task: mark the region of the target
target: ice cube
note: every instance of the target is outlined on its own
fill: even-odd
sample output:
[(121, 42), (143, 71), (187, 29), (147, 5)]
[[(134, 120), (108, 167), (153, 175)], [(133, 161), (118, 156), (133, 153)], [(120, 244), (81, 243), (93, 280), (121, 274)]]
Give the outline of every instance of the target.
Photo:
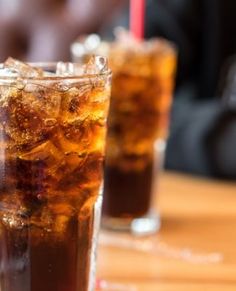
[(36, 114), (32, 109), (24, 104), (18, 104), (15, 111), (8, 110), (7, 114), (10, 120), (5, 124), (5, 131), (8, 136), (15, 142), (15, 145), (19, 148), (23, 146), (28, 148), (28, 146), (33, 146), (37, 143), (47, 138), (48, 135), (52, 128), (47, 128), (44, 124), (42, 119), (39, 113)]
[(63, 76), (69, 76), (74, 75), (74, 67), (73, 63), (69, 62), (58, 62), (57, 64), (56, 71), (56, 75)]
[(60, 118), (62, 122), (73, 122), (71, 121), (76, 120), (80, 119), (83, 120), (87, 118), (90, 114), (92, 109), (91, 107), (91, 103), (89, 101), (90, 97), (89, 96), (92, 89), (90, 84), (80, 84), (82, 85), (77, 87), (73, 87), (64, 94), (61, 104), (61, 111)]
[(48, 141), (46, 141), (46, 142), (34, 148), (30, 151), (26, 152), (19, 156), (20, 159), (27, 161), (32, 161), (47, 160), (47, 164), (50, 164), (50, 160), (52, 165), (54, 165), (56, 161), (60, 161), (63, 157), (63, 156), (58, 149), (54, 146), (52, 142)]
[(65, 160), (67, 165), (70, 169), (71, 172), (76, 168), (80, 166), (82, 167), (82, 166), (85, 161), (86, 153), (82, 154), (78, 154), (77, 152), (66, 152), (65, 155)]
[(7, 112), (5, 112), (8, 107), (11, 100), (16, 100), (14, 99), (20, 98), (20, 93), (21, 93), (19, 89), (13, 86), (13, 87), (8, 86), (6, 85), (2, 85), (1, 83), (0, 88), (0, 109), (1, 107), (0, 114), (1, 122), (8, 121), (4, 119), (9, 117), (6, 117), (5, 114)]
[(109, 91), (102, 87), (93, 87), (92, 84), (83, 82), (81, 85), (77, 84), (69, 90), (64, 94), (62, 99), (61, 106), (62, 109), (60, 115), (60, 120), (62, 124), (69, 123), (69, 124), (76, 123), (81, 123), (85, 120), (101, 121), (104, 125), (106, 114), (108, 110), (108, 102), (107, 102)]
[[(35, 175), (36, 179), (40, 182), (41, 180), (45, 180), (44, 177), (48, 180), (52, 179), (55, 180), (60, 179), (60, 176), (64, 173), (60, 173), (59, 168), (63, 166), (63, 162), (64, 156), (55, 146), (50, 140), (34, 148), (30, 151), (20, 155), (18, 163), (24, 171), (22, 178), (27, 179), (26, 173), (31, 174), (31, 175), (35, 167), (35, 173), (40, 173)], [(31, 178), (32, 181), (32, 176)]]
[(108, 109), (108, 102), (99, 102), (97, 99), (99, 94), (97, 92), (93, 93), (94, 90), (88, 87), (86, 93), (86, 89), (78, 88), (80, 89), (74, 88), (70, 89), (64, 96), (62, 102), (62, 110), (60, 116), (60, 122), (62, 131), (61, 135), (58, 139), (59, 148), (61, 148), (66, 151), (71, 150), (77, 152), (83, 152), (94, 146), (99, 144), (94, 141), (99, 141), (103, 138), (104, 132), (104, 127), (106, 120), (106, 113)]
[(64, 122), (62, 126), (63, 131), (64, 133), (64, 137), (69, 141), (75, 144), (76, 145), (78, 150), (86, 149), (86, 147), (90, 144), (92, 137), (93, 134), (92, 129), (93, 124), (88, 120), (86, 119), (82, 120), (80, 119), (76, 119), (71, 122)]
[(61, 99), (62, 93), (57, 90), (53, 87), (50, 87), (44, 86), (40, 84), (32, 84), (28, 83), (25, 87), (22, 96), (22, 102), (27, 103), (36, 111), (41, 113), (43, 118), (55, 118), (58, 116), (60, 109)]
[(57, 118), (60, 108), (61, 93), (53, 89), (31, 84), (27, 84), (23, 92), (15, 88), (9, 88), (5, 90), (3, 98), (0, 98), (0, 104), (1, 108), (0, 113), (0, 120), (3, 124), (6, 134), (14, 141), (17, 146), (25, 145), (25, 146), (29, 145), (33, 147), (37, 143), (48, 138), (57, 125)]
[(34, 209), (43, 207), (47, 201), (49, 201), (50, 197), (54, 198), (54, 194), (53, 189), (55, 189), (58, 181), (61, 179), (65, 171), (64, 160), (64, 156), (49, 140), (43, 144), (33, 149), (29, 152), (20, 155), (16, 162), (17, 174), (16, 172), (17, 188), (23, 193), (24, 200), (24, 204), (33, 211)]
[(108, 66), (107, 59), (105, 57), (99, 56), (92, 56), (86, 65), (84, 70), (86, 74), (93, 75), (104, 73), (106, 70), (107, 72)]
[(17, 77), (18, 75), (16, 72), (8, 68), (0, 68), (0, 77)]
[(37, 68), (33, 67), (26, 63), (20, 61), (10, 57), (4, 62), (4, 68), (10, 70), (11, 72), (15, 72), (19, 76), (25, 78), (33, 78), (42, 77), (43, 75), (43, 70), (42, 70), (39, 68)]
[(84, 158), (82, 162), (78, 163), (76, 168), (74, 168), (73, 172), (71, 172), (64, 176), (61, 180), (59, 186), (61, 191), (62, 190), (67, 190), (71, 188), (78, 189), (80, 189), (88, 193), (84, 193), (85, 196), (91, 192), (89, 191), (99, 186), (101, 181), (102, 175), (103, 160), (103, 156), (102, 153), (98, 152), (92, 152), (87, 154)]

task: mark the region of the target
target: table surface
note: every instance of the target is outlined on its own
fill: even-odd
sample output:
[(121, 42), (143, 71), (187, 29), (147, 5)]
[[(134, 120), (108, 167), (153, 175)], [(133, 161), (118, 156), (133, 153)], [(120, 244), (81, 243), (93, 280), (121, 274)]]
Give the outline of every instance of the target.
[(98, 255), (98, 277), (111, 282), (116, 282), (125, 285), (132, 284), (137, 290), (144, 291), (193, 291), (197, 290), (210, 291), (236, 291), (236, 183), (228, 183), (172, 173), (164, 173), (160, 180), (158, 205), (162, 219), (162, 227), (158, 234), (147, 238), (135, 238), (125, 234), (109, 234), (102, 231)]

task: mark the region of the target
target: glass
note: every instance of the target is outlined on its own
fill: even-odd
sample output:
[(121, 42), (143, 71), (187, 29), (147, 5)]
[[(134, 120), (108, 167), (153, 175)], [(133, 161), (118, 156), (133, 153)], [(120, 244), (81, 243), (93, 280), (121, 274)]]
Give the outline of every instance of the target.
[[(1, 123), (0, 132), (0, 186), (1, 190), (0, 203), (0, 291), (94, 291), (95, 253), (101, 206), (101, 196), (102, 170), (105, 146), (106, 122), (109, 103), (111, 72), (106, 68), (104, 58), (95, 57), (93, 61), (99, 65), (103, 64), (103, 68), (95, 71), (92, 63), (83, 68), (77, 68), (80, 75), (71, 75), (71, 70), (76, 64), (57, 64), (57, 71), (59, 75), (55, 74), (56, 64), (37, 64), (38, 69), (33, 69), (26, 64), (18, 63), (22, 73), (22, 66), (26, 71), (23, 77), (16, 74), (6, 75), (7, 70), (0, 70), (0, 119)], [(42, 67), (47, 72), (39, 75)]]
[(94, 49), (97, 43), (97, 51), (109, 56), (109, 64), (113, 72), (111, 99), (111, 105), (109, 117), (106, 156), (104, 193), (102, 225), (106, 228), (116, 230), (129, 230), (136, 234), (150, 234), (156, 232), (160, 226), (159, 215), (153, 206), (157, 191), (156, 187), (162, 166), (168, 129), (169, 115), (172, 99), (176, 62), (176, 51), (172, 44), (163, 39), (156, 39), (140, 42), (133, 40), (129, 35), (121, 33), (121, 39), (110, 43), (103, 42), (99, 44), (99, 40), (94, 34), (72, 45), (72, 50), (75, 58), (79, 59), (90, 48)]

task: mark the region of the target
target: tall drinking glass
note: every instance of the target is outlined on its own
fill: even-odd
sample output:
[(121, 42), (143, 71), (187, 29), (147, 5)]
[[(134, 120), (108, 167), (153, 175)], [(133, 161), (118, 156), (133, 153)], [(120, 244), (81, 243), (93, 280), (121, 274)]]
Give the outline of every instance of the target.
[(106, 66), (104, 58), (96, 57), (83, 68), (71, 63), (45, 64), (35, 64), (31, 66), (12, 59), (7, 60), (0, 71), (0, 194), (0, 291), (90, 291), (94, 290), (95, 253), (101, 206), (101, 197), (102, 169), (104, 154), (107, 115), (109, 102), (111, 73)]
[(129, 230), (137, 234), (148, 234), (156, 232), (160, 226), (159, 215), (154, 207), (157, 191), (156, 187), (162, 164), (168, 130), (169, 114), (171, 106), (176, 64), (176, 51), (172, 44), (163, 39), (155, 39), (147, 41), (136, 41), (126, 34), (122, 34), (120, 39), (111, 43), (99, 42), (97, 35), (92, 35), (72, 45), (72, 52), (77, 60), (83, 55), (89, 55), (89, 49), (108, 56), (110, 66), (113, 72), (111, 99), (111, 105), (108, 124), (108, 132), (106, 156), (103, 214), (102, 223), (104, 227), (115, 230)]
[(107, 153), (105, 174), (103, 218), (103, 225), (108, 228), (115, 229), (128, 229), (137, 234), (143, 234), (155, 232), (160, 226), (159, 216), (154, 209), (154, 201), (157, 183), (162, 165), (163, 157), (168, 130), (169, 113), (171, 104), (176, 57), (174, 48), (165, 40), (154, 40), (131, 46), (125, 46), (119, 43), (113, 44), (110, 49), (109, 58), (111, 67), (114, 73), (107, 145)]

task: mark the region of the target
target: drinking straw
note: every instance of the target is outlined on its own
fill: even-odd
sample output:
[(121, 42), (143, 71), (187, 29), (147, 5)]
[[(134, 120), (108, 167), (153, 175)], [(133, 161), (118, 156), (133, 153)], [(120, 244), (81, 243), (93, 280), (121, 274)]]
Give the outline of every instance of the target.
[(145, 0), (130, 0), (130, 31), (136, 39), (142, 40), (144, 37), (144, 27), (145, 9)]

